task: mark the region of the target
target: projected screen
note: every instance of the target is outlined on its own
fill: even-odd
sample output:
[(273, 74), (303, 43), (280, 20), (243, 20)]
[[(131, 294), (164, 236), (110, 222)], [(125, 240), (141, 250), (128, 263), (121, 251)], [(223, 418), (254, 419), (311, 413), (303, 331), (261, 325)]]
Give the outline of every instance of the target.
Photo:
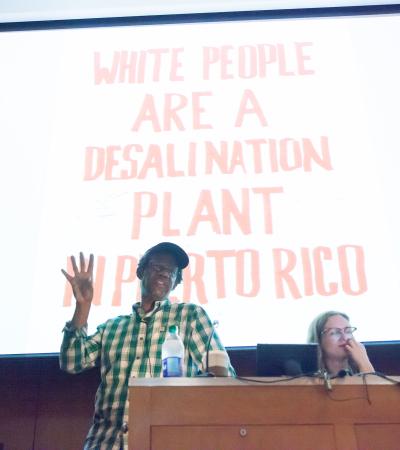
[(0, 354), (13, 354), (58, 352), (64, 323), (72, 317), (75, 302), (60, 269), (69, 267), (69, 255), (95, 254), (95, 299), (89, 318), (89, 333), (108, 318), (131, 312), (131, 305), (141, 297), (135, 272), (138, 260), (148, 247), (167, 240), (183, 246), (191, 257), (181, 285), (173, 292), (170, 300), (199, 303), (219, 325), (218, 332), (225, 346), (247, 346), (259, 343), (304, 343), (309, 322), (320, 312), (333, 308), (348, 313), (360, 340), (399, 340), (398, 316), (400, 295), (399, 140), (400, 16), (376, 16), (242, 21), (9, 32), (0, 34), (1, 135), (2, 257), (2, 299), (0, 305)]

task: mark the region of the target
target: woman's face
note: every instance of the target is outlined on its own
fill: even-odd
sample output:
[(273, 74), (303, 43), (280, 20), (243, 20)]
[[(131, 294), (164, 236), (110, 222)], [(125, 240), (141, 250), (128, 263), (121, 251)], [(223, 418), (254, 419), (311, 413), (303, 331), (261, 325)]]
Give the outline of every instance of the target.
[(344, 359), (348, 356), (345, 347), (347, 341), (352, 338), (352, 334), (348, 332), (350, 330), (344, 330), (351, 325), (349, 321), (340, 315), (331, 316), (326, 322), (321, 339), (321, 348), (325, 359)]

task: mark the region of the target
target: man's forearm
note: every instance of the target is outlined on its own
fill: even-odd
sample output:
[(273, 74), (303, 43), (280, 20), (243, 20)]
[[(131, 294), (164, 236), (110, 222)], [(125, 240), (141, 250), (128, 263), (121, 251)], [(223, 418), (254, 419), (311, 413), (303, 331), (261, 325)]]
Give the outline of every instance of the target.
[(71, 325), (75, 328), (79, 329), (86, 325), (88, 321), (88, 318), (91, 304), (77, 304), (75, 310), (73, 317), (71, 321)]

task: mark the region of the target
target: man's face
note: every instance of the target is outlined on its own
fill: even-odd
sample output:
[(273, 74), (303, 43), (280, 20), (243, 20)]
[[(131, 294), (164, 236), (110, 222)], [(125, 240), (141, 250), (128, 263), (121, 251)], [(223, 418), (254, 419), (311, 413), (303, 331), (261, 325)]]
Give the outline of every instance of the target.
[(170, 253), (158, 253), (151, 256), (147, 265), (144, 270), (141, 285), (142, 298), (149, 298), (153, 301), (162, 300), (168, 296), (175, 286), (176, 276), (177, 278), (178, 268), (175, 259)]

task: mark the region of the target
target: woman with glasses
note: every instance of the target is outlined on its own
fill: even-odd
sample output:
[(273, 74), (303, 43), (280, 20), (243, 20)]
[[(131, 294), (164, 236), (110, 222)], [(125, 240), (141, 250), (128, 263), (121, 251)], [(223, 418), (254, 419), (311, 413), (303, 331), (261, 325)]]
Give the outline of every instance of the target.
[(364, 345), (359, 342), (354, 338), (353, 334), (356, 328), (351, 326), (349, 318), (345, 313), (334, 311), (327, 311), (317, 316), (310, 324), (308, 332), (308, 342), (313, 343), (318, 343), (320, 351), (319, 360), (320, 369), (325, 371), (331, 376), (340, 376), (340, 374), (364, 372), (373, 372), (374, 369), (369, 359)]

